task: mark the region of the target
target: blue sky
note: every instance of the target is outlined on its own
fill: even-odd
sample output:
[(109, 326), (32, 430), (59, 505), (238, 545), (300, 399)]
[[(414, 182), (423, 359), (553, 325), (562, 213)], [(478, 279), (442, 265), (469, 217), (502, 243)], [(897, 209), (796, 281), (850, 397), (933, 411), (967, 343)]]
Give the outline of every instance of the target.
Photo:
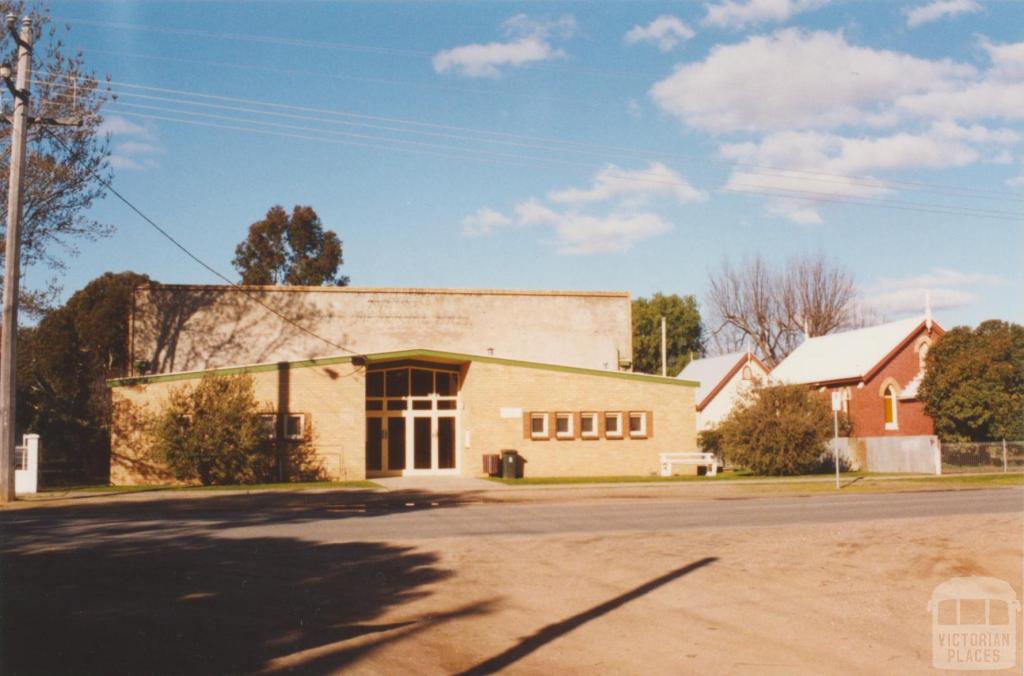
[[(185, 2), (52, 2), (51, 14), (72, 27), (67, 43), (83, 50), (90, 67), (111, 77), (120, 100), (107, 110), (119, 190), (204, 259), (233, 277), (230, 261), (248, 226), (274, 205), (310, 204), (345, 243), (345, 273), (359, 286), (603, 289), (704, 295), (708, 274), (722, 259), (760, 253), (776, 261), (821, 250), (852, 268), (868, 304), (890, 320), (920, 311), (928, 289), (939, 319), (949, 325), (994, 317), (1022, 321), (1024, 271), (1024, 3), (977, 3), (970, 0), (855, 2), (816, 0), (716, 0), (697, 2)], [(83, 245), (62, 279), (66, 295), (104, 271), (132, 269), (167, 283), (217, 282), (114, 199), (96, 205), (95, 216), (118, 227), (113, 237)], [(29, 285), (45, 278), (44, 271), (28, 271)]]

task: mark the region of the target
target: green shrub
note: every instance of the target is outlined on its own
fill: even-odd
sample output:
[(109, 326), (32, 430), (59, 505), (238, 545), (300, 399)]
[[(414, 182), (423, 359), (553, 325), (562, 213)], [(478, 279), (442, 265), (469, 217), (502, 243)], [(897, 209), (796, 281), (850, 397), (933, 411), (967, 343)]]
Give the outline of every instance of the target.
[(722, 445), (722, 435), (720, 429), (716, 427), (699, 432), (697, 436), (698, 447), (703, 452), (712, 453), (721, 458), (722, 454), (721, 443)]
[(177, 388), (171, 391), (167, 405), (157, 418), (154, 425), (155, 451), (159, 459), (167, 465), (177, 479), (184, 481), (198, 481), (204, 485), (259, 483), (273, 479), (276, 465), (274, 441), (268, 438), (260, 419), (261, 409), (255, 398), (253, 380), (249, 375), (230, 376), (206, 376), (194, 387)]
[(758, 474), (775, 475), (790, 475), (810, 472), (822, 467), (822, 457), (834, 429), (829, 401), (803, 386), (790, 385), (786, 386), (767, 386), (754, 389), (746, 400), (737, 404), (730, 415), (716, 429), (721, 436), (721, 451), (730, 463), (747, 468)]

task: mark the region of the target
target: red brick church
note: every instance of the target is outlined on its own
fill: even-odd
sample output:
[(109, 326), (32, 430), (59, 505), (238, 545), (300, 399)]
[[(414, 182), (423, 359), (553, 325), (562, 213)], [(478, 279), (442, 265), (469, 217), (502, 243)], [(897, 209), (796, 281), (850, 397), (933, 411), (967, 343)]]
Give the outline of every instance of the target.
[(839, 392), (853, 429), (852, 436), (865, 437), (934, 435), (933, 421), (924, 413), (922, 402), (918, 398), (918, 390), (924, 374), (925, 357), (929, 348), (945, 331), (928, 315), (855, 330), (807, 339), (773, 370), (772, 377), (776, 382), (808, 385), (824, 393)]

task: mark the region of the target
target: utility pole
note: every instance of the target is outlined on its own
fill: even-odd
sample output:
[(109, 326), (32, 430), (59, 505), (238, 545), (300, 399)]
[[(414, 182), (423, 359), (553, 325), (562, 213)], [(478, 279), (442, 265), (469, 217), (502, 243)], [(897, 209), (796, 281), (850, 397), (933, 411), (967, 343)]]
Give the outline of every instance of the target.
[(29, 82), (32, 64), (32, 26), (30, 17), (22, 18), (20, 35), (15, 32), (16, 17), (10, 13), (6, 18), (6, 26), (18, 45), (16, 85), (10, 86), (10, 66), (0, 67), (0, 73), (11, 90), (14, 98), (6, 239), (2, 318), (0, 342), (0, 504), (7, 504), (15, 499), (14, 470), (16, 391), (16, 350), (18, 301), (20, 269), (20, 232), (22, 187), (21, 169), (25, 159), (29, 100)]
[(661, 318), (661, 375), (666, 378), (667, 374), (667, 350), (666, 343), (667, 339), (666, 324), (666, 319), (663, 315)]

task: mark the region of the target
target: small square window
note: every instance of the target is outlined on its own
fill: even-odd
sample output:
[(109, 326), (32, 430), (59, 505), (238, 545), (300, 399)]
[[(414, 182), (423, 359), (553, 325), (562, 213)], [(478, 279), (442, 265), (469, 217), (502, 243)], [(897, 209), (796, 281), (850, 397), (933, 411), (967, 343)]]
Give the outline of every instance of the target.
[(604, 414), (605, 426), (605, 434), (606, 438), (622, 438), (623, 434), (622, 425), (622, 413), (618, 412), (607, 412)]
[(556, 438), (563, 439), (571, 439), (574, 437), (573, 422), (573, 415), (570, 413), (556, 413), (555, 424)]
[(580, 434), (581, 438), (596, 438), (599, 436), (598, 425), (598, 414), (595, 412), (584, 412), (580, 414)]
[(633, 438), (645, 438), (647, 434), (646, 414), (642, 412), (629, 412), (629, 435)]
[(548, 415), (545, 413), (533, 413), (530, 417), (530, 422), (531, 438), (538, 439), (545, 439), (549, 438), (548, 425)]
[(292, 439), (300, 439), (304, 437), (305, 431), (305, 419), (303, 415), (298, 414), (296, 415), (287, 415), (285, 423), (285, 429), (287, 438)]

